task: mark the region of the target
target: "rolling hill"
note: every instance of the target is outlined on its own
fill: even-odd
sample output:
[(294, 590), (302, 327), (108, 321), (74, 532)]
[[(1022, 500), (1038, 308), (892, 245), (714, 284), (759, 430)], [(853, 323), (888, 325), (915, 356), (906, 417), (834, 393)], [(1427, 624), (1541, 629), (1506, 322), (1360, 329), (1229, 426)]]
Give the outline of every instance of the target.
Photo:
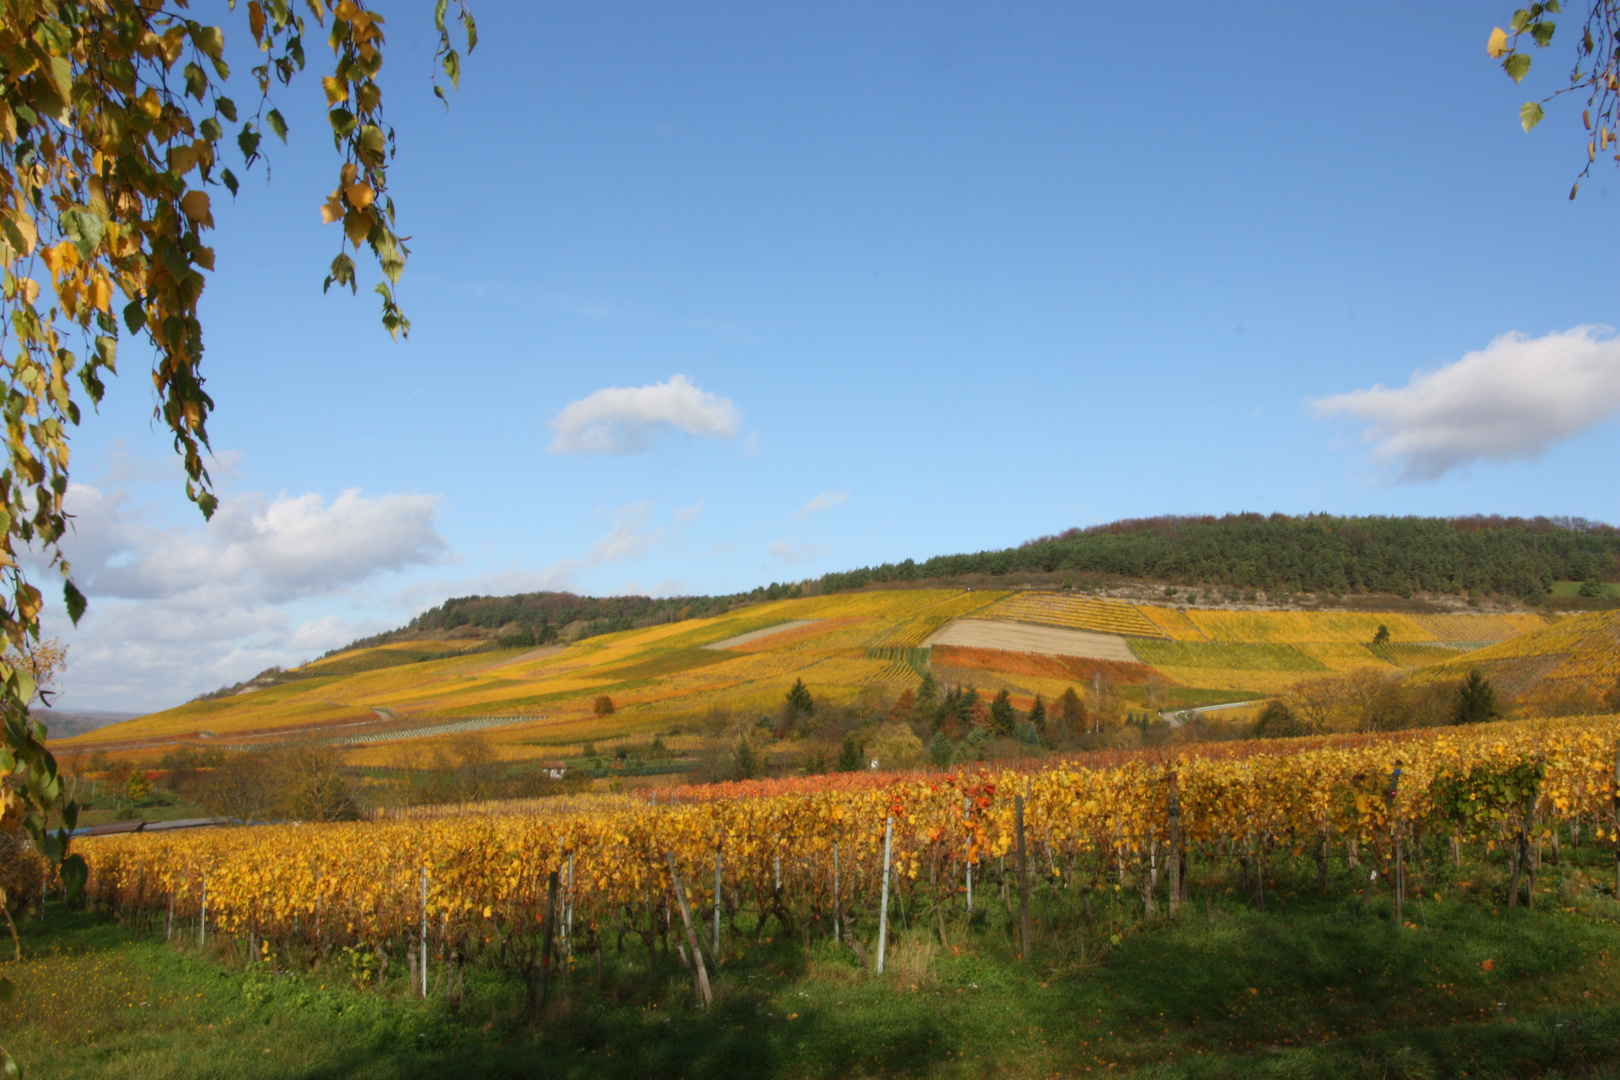
[[(176, 744), (231, 746), (315, 738), (363, 749), (478, 730), (507, 758), (538, 757), (584, 741), (679, 728), (715, 715), (761, 715), (776, 711), (793, 680), (802, 679), (817, 700), (879, 708), (930, 673), (939, 683), (1008, 691), (1023, 705), (1040, 693), (1050, 700), (1105, 673), (1126, 701), (1180, 707), (1266, 696), (1310, 675), (1366, 668), (1450, 678), (1475, 663), (1537, 667), (1524, 656), (1563, 656), (1613, 643), (1616, 618), (1605, 612), (1554, 621), (1540, 614), (1283, 611), (1177, 608), (1060, 592), (897, 588), (756, 603), (719, 614), (603, 634), (570, 644), (469, 650), (477, 640), (400, 641), (348, 650), (276, 676), (273, 684), (195, 702), (61, 741), (60, 747), (155, 752)], [(598, 715), (596, 701), (607, 695), (613, 714)]]

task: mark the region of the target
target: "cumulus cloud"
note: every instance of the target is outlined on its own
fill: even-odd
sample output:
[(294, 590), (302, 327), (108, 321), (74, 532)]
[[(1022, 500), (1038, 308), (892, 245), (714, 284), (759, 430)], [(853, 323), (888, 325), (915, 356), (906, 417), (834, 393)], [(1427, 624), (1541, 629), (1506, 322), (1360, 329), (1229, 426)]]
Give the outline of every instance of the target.
[(551, 423), (555, 434), (549, 448), (554, 453), (626, 454), (647, 450), (655, 433), (674, 430), (698, 436), (728, 438), (736, 434), (742, 418), (732, 400), (699, 389), (686, 376), (677, 374), (667, 381), (639, 387), (606, 387), (566, 406)]
[(1620, 411), (1620, 342), (1607, 327), (1583, 326), (1533, 339), (1513, 332), (1432, 372), (1416, 372), (1404, 388), (1392, 389), (1380, 386), (1310, 401), (1318, 416), (1343, 415), (1369, 422), (1360, 440), (1373, 444), (1374, 458), (1397, 468), (1403, 480), (1433, 480), (1463, 465), (1482, 460), (1496, 463), (1538, 459), (1552, 446), (1602, 422)]
[(775, 541), (768, 546), (768, 553), (786, 563), (795, 565), (806, 563), (819, 556), (827, 553), (829, 549), (819, 544), (791, 545), (783, 541)]
[(175, 704), (199, 692), (236, 681), (273, 664), (291, 664), (385, 627), (369, 616), (351, 622), (334, 613), (300, 620), (295, 609), (303, 601), (341, 602), (383, 575), (445, 560), (449, 547), (434, 528), (437, 498), (396, 493), (370, 498), (350, 489), (328, 503), (317, 494), (270, 497), (254, 493), (223, 500), (211, 523), (191, 528), (159, 527), (120, 490), (73, 484), (66, 499), (76, 527), (64, 543), (77, 585), (91, 598), (90, 612), (79, 628), (69, 628), (59, 609), (47, 613), (47, 632), (64, 632), (71, 647), (64, 706), (139, 710)]
[(829, 510), (842, 504), (848, 500), (850, 494), (848, 490), (837, 492), (824, 492), (814, 497), (796, 511), (792, 519), (796, 521), (801, 520), (809, 516)]

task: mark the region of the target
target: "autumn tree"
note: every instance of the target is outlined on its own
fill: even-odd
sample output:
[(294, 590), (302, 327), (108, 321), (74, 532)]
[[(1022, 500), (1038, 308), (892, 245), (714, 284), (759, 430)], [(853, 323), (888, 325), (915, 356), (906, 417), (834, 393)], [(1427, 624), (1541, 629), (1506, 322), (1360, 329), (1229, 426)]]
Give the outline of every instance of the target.
[[(213, 401), (204, 388), (201, 298), (216, 259), (206, 240), (221, 192), (236, 193), (241, 182), (226, 158), (245, 171), (262, 157), (266, 133), (285, 141), (289, 128), (272, 98), (306, 67), (306, 35), (332, 49), (331, 73), (319, 80), (338, 157), (337, 180), (320, 213), (342, 233), (324, 284), (358, 288), (354, 253), (366, 249), (378, 265), (382, 323), (394, 335), (410, 329), (394, 293), (408, 253), (396, 228), (396, 209), (386, 182), (397, 139), (382, 110), (383, 18), (358, 0), (306, 0), (308, 21), (284, 0), (253, 0), (237, 10), (263, 61), (248, 72), (249, 100), (240, 106), (232, 96), (224, 29), (189, 17), (187, 0), (9, 0), (0, 23), (0, 362), (8, 378), (4, 407), (8, 459), (0, 478), (0, 633), (9, 649), (21, 652), (38, 639), (43, 597), (20, 560), (25, 549), (34, 549), (61, 579), (67, 613), (76, 623), (86, 607), (60, 546), (70, 523), (63, 504), (69, 485), (69, 432), (82, 418), (82, 403), (99, 404), (124, 333), (150, 347), (156, 415), (184, 463), (187, 493), (208, 517), (218, 503), (204, 462)], [(26, 782), (5, 788), (0, 818), (19, 818), (73, 893), (82, 887), (88, 869), (66, 849), (78, 806), (64, 798), (58, 769), (27, 709), (38, 688), (26, 665), (0, 660), (0, 772), (19, 774)], [(447, 0), (436, 0), (432, 15), (440, 37), (436, 56), (452, 85), (458, 82), (461, 57), (451, 46)], [(476, 25), (456, 0), (467, 51), (477, 45)]]
[(887, 715), (889, 721), (895, 723), (906, 723), (911, 720), (916, 704), (916, 694), (909, 688), (905, 688), (890, 708)]
[[(1582, 119), (1585, 132), (1585, 160), (1568, 195), (1575, 199), (1582, 179), (1588, 176), (1599, 155), (1611, 156), (1620, 165), (1620, 80), (1620, 0), (1590, 0), (1580, 35), (1575, 39), (1573, 60), (1567, 82), (1540, 99), (1523, 103), (1518, 111), (1521, 125), (1528, 134), (1544, 117), (1546, 104), (1569, 93), (1585, 99)], [(1551, 47), (1562, 11), (1559, 0), (1546, 0), (1515, 11), (1504, 28), (1493, 28), (1487, 39), (1486, 54), (1497, 61), (1515, 84), (1520, 84), (1532, 68), (1532, 51)]]

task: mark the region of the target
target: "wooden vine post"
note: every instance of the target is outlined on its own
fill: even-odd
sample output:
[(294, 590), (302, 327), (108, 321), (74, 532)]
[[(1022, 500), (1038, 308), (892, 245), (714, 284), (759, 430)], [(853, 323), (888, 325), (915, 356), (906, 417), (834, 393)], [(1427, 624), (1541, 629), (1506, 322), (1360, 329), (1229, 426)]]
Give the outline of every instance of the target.
[(712, 993), (705, 966), (692, 920), (688, 900), (676, 867), (673, 850), (666, 852), (671, 876), (671, 885), (683, 923), (691, 957), (688, 966), (692, 973), (698, 994), (705, 1008), (712, 1006)]
[(1398, 759), (1394, 765), (1389, 789), (1386, 793), (1386, 808), (1393, 849), (1393, 863), (1392, 880), (1393, 904), (1392, 915), (1396, 927), (1403, 926), (1403, 906), (1404, 872), (1402, 838), (1395, 815), (1395, 808), (1400, 778), (1402, 773), (1401, 763)]
[(1019, 894), (1020, 920), (1020, 958), (1028, 959), (1030, 952), (1030, 919), (1028, 903), (1028, 872), (1025, 830), (1025, 804), (1023, 795), (1016, 795), (1015, 802), (1016, 869)]
[(423, 867), (421, 873), (421, 895), (420, 952), (420, 994), (424, 999), (428, 997), (428, 869)]
[(537, 1004), (536, 1014), (543, 1014), (546, 1008), (549, 989), (549, 979), (556, 926), (557, 904), (559, 884), (559, 875), (556, 869), (549, 871), (546, 909), (542, 930), (541, 957), (538, 992), (536, 996)]
[(1616, 869), (1616, 898), (1620, 900), (1620, 741), (1617, 741), (1615, 755), (1615, 773), (1612, 788), (1614, 795), (1613, 801), (1614, 819), (1612, 833), (1612, 837), (1615, 847)]
[(1182, 899), (1181, 864), (1182, 860), (1181, 813), (1176, 771), (1172, 769), (1168, 774), (1168, 784), (1169, 888), (1169, 911), (1172, 916), (1176, 914)]
[(717, 838), (715, 850), (715, 858), (712, 945), (711, 953), (718, 965), (720, 961), (722, 905), (722, 842)]

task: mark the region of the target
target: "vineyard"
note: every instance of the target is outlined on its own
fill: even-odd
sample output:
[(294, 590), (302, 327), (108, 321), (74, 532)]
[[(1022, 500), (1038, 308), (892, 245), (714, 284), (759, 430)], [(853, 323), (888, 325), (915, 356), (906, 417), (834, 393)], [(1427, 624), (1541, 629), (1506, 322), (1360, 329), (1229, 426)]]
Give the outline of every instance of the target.
[(1482, 649), (1423, 670), (1417, 677), (1423, 681), (1460, 678), (1475, 667), (1513, 694), (1536, 682), (1552, 685), (1569, 684), (1606, 690), (1620, 680), (1620, 616), (1613, 612), (1594, 612), (1565, 617), (1550, 627)]
[(1616, 718), (1491, 725), (1384, 737), (1233, 743), (1177, 758), (1141, 752), (1098, 755), (1034, 771), (882, 776), (866, 773), (682, 790), (673, 805), (590, 798), (513, 809), (492, 805), (451, 816), (338, 825), (282, 825), (174, 835), (101, 837), (80, 844), (91, 866), (90, 893), (102, 906), (176, 932), (243, 936), (278, 965), (305, 963), (338, 951), (411, 963), (426, 954), (443, 980), (454, 980), (457, 966), (479, 958), (533, 975), (542, 957), (646, 952), (674, 940), (699, 983), (703, 954), (713, 963), (775, 924), (783, 934), (836, 934), (869, 965), (881, 970), (895, 917), (928, 927), (966, 903), (970, 887), (1019, 900), (1090, 906), (1093, 893), (1129, 897), (1144, 919), (1227, 883), (1238, 870), (1263, 910), (1267, 877), (1304, 865), (1323, 888), (1389, 891), (1398, 923), (1403, 888), (1420, 888), (1426, 870), (1468, 851), (1512, 866), (1511, 906), (1526, 880), (1532, 906), (1542, 846), (1614, 840)]
[(1063, 593), (1021, 592), (990, 606), (977, 614), (977, 618), (1020, 622), (1136, 637), (1160, 637), (1162, 632), (1133, 605), (1124, 601)]
[[(401, 729), (452, 737), (473, 730), (466, 722), (497, 714), (512, 721), (481, 731), (500, 761), (564, 756), (588, 742), (686, 729), (713, 716), (770, 714), (797, 678), (818, 702), (845, 708), (870, 708), (874, 695), (897, 694), (931, 673), (939, 682), (1009, 690), (1021, 701), (1054, 697), (1108, 669), (1117, 681), (1140, 686), (1155, 672), (1191, 701), (1201, 694), (1224, 698), (1278, 694), (1303, 677), (1372, 667), (1393, 675), (1436, 663), (1435, 677), (1454, 678), (1476, 656), (1509, 699), (1551, 678), (1554, 686), (1620, 675), (1613, 637), (1604, 638), (1602, 616), (1581, 616), (1550, 625), (1542, 616), (1213, 610), (1142, 605), (1072, 593), (921, 589), (845, 593), (751, 604), (726, 613), (605, 634), (552, 648), (497, 648), (468, 639), (402, 641), (344, 652), (276, 676), (274, 685), (199, 701), (61, 742), (60, 751), (102, 746), (117, 754), (163, 754), (179, 739), (203, 746), (291, 740), (330, 741), (381, 714), (397, 717)], [(388, 767), (394, 753), (386, 736), (353, 743), (346, 755), (349, 765)], [(593, 702), (611, 696), (615, 712), (598, 716)], [(1373, 645), (1381, 626), (1389, 638)]]

